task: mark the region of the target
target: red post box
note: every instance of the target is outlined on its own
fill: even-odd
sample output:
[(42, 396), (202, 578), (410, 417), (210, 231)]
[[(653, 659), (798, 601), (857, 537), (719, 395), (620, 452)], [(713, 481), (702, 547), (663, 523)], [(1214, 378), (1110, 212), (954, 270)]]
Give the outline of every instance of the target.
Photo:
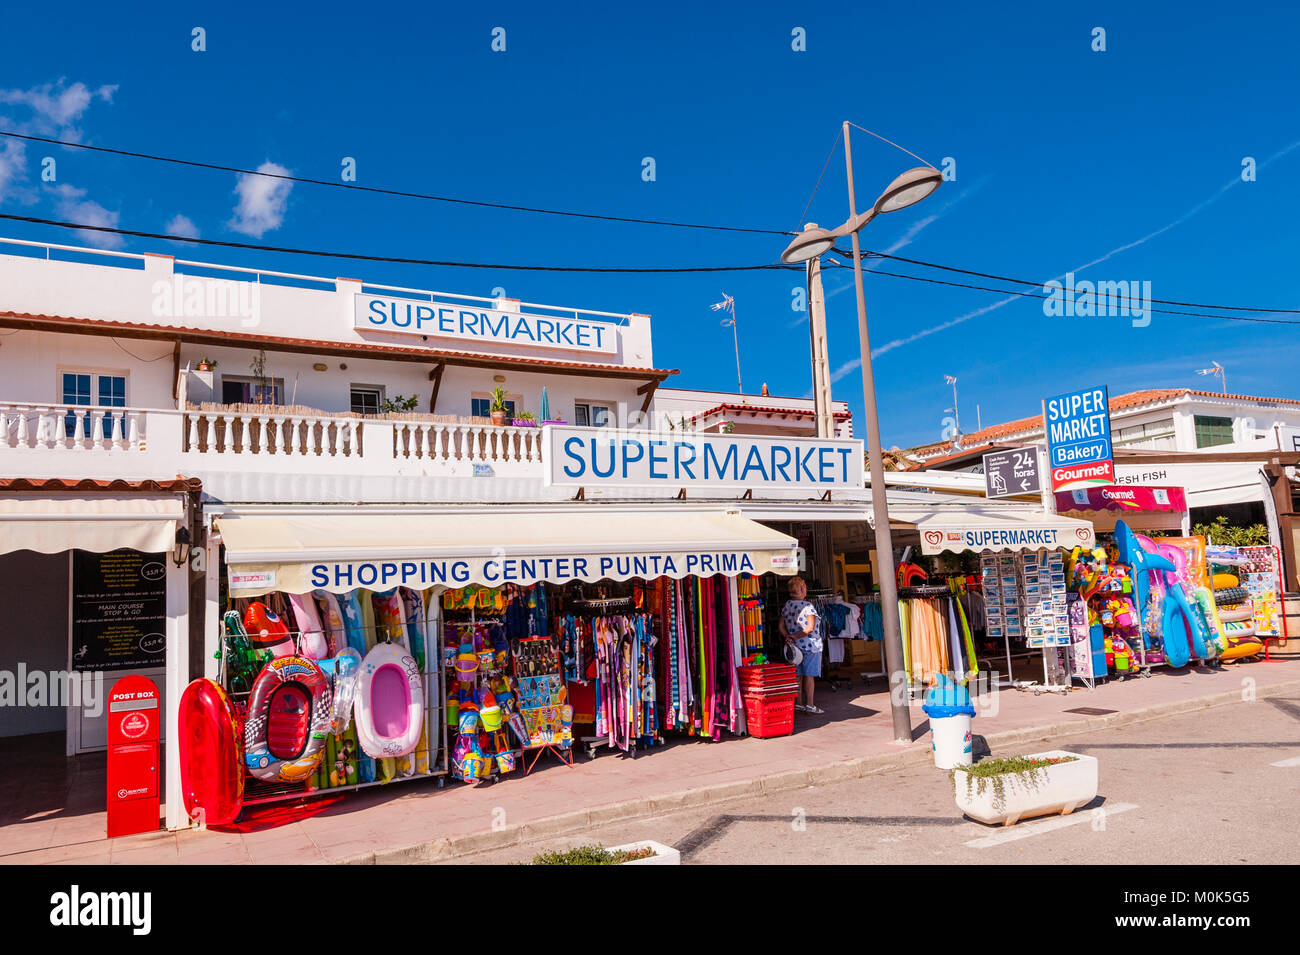
[(159, 760), (158, 744), (161, 720), (159, 690), (152, 680), (132, 674), (117, 681), (110, 692), (108, 703), (107, 806), (107, 836), (113, 837), (158, 829), (160, 813)]

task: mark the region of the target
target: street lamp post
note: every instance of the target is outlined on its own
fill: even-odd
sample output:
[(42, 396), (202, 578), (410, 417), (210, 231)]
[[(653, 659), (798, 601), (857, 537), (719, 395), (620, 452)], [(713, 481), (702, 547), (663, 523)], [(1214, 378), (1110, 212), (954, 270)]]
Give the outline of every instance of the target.
[(905, 744), (913, 740), (908, 704), (903, 688), (906, 682), (891, 534), (869, 338), (858, 232), (877, 214), (899, 210), (922, 200), (932, 193), (942, 183), (942, 173), (932, 167), (917, 167), (897, 177), (880, 196), (870, 211), (859, 214), (856, 210), (855, 189), (850, 140), (850, 123), (843, 124), (850, 218), (837, 229), (827, 230), (809, 226), (792, 241), (781, 257), (787, 263), (805, 262), (830, 250), (838, 238), (847, 234), (851, 237), (860, 340), (860, 352), (873, 514), (878, 561), (881, 567), (880, 580), (886, 664), (890, 675), (890, 705), (895, 741)]

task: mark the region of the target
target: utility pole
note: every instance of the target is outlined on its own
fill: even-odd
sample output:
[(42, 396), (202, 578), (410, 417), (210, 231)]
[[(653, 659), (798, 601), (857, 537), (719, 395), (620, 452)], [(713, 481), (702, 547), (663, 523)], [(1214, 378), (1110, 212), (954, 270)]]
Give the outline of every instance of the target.
[[(825, 306), (825, 298), (822, 285), (820, 257), (813, 257), (806, 263), (807, 285), (813, 380), (813, 390), (816, 436), (820, 438), (834, 438), (834, 429), (829, 372)], [(809, 223), (810, 227), (816, 227), (815, 223)]]

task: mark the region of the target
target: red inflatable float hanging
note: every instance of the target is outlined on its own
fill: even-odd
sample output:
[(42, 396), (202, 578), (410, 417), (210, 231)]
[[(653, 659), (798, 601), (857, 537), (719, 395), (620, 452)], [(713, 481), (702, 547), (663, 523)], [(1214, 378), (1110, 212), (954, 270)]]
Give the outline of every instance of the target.
[(250, 696), (244, 734), (245, 752), (244, 763), (249, 773), (261, 780), (295, 783), (303, 781), (316, 769), (324, 753), (324, 746), (331, 727), (331, 694), (327, 677), (313, 661), (293, 655), (271, 660), (258, 675)]
[(182, 798), (188, 816), (200, 825), (221, 825), (234, 821), (242, 807), (245, 779), (242, 741), (238, 719), (232, 702), (221, 686), (209, 679), (193, 680), (183, 693), (179, 708), (179, 745)]

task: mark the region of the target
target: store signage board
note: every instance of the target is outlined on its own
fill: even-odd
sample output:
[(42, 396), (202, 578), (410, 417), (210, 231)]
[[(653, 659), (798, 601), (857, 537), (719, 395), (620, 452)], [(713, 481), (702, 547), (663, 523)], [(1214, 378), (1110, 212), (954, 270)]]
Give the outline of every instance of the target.
[(986, 488), (986, 497), (993, 498), (1039, 494), (1042, 488), (1041, 477), (1038, 466), (1038, 447), (1030, 447), (1011, 450), (991, 452), (983, 456), (983, 466)]
[(1070, 510), (1089, 511), (1116, 510), (1123, 511), (1179, 512), (1187, 510), (1185, 493), (1182, 487), (1118, 486), (1077, 488), (1068, 492), (1061, 492), (1056, 495), (1056, 504), (1058, 512)]
[[(435, 586), (458, 588), (473, 584), (495, 587), (508, 583), (528, 585), (541, 581), (562, 584), (572, 581), (641, 578), (751, 574), (794, 571), (799, 557), (793, 548), (786, 552), (758, 552), (741, 549), (720, 549), (709, 551), (663, 551), (628, 554), (598, 554), (558, 556), (527, 554), (451, 559), (409, 559), (317, 562), (305, 565), (305, 589), (327, 589), (337, 593), (357, 588), (385, 590), (399, 585), (419, 589)], [(232, 582), (230, 590), (235, 595), (239, 589)]]
[(597, 486), (656, 487), (675, 489), (801, 489), (820, 492), (839, 489), (861, 490), (864, 486), (862, 440), (786, 438), (732, 434), (617, 430), (604, 428), (546, 426), (543, 430), (542, 450), (544, 479), (547, 486), (593, 487)]
[(618, 348), (618, 327), (612, 324), (581, 319), (502, 311), (459, 303), (391, 298), (360, 293), (354, 296), (354, 326), (357, 330), (385, 332), (477, 344), (500, 344), (601, 354), (615, 354)]
[(1078, 488), (1114, 483), (1114, 466), (1111, 439), (1107, 387), (1099, 386), (1046, 399), (1043, 403), (1044, 422), (1047, 437), (1052, 491), (1069, 491)]
[(1066, 526), (1052, 523), (1017, 522), (1003, 526), (982, 525), (965, 527), (959, 524), (938, 528), (927, 527), (921, 532), (922, 554), (935, 555), (946, 552), (981, 551), (1014, 551), (1082, 547), (1090, 549), (1096, 546), (1095, 535), (1091, 525)]
[(72, 668), (79, 671), (118, 670), (162, 666), (165, 660), (166, 600), (166, 554), (147, 554), (125, 549), (102, 554), (76, 550), (73, 555), (72, 634)]

